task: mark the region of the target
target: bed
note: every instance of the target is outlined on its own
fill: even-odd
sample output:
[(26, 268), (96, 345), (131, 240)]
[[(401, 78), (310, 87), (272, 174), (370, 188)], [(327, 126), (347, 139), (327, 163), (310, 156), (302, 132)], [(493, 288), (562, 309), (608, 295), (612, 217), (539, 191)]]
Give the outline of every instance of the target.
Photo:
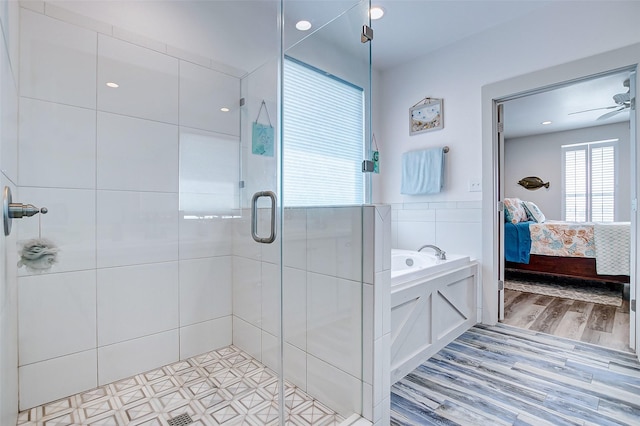
[(510, 270), (608, 282), (629, 283), (630, 247), (630, 222), (601, 223), (589, 222), (582, 223), (547, 220), (534, 204), (532, 210), (537, 209), (537, 213), (530, 214), (528, 209), (519, 213), (516, 209), (531, 203), (517, 199), (506, 199), (505, 205), (504, 249), (505, 257), (505, 269)]

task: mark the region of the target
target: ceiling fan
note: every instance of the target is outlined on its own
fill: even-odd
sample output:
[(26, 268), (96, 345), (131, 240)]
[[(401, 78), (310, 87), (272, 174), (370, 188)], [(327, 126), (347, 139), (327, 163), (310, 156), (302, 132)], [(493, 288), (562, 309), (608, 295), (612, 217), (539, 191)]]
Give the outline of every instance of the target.
[(616, 105), (614, 105), (586, 110), (569, 113), (568, 115), (570, 115), (592, 111), (608, 109), (615, 109), (598, 117), (596, 120), (605, 120), (631, 107), (630, 88), (630, 81), (631, 80), (627, 79), (623, 82), (623, 86), (627, 88), (627, 92), (615, 94), (612, 98)]

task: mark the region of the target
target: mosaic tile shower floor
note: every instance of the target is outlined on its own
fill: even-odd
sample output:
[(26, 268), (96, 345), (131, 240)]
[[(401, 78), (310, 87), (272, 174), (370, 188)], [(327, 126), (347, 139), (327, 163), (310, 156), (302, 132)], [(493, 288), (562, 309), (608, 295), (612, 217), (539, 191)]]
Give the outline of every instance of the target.
[[(191, 417), (194, 426), (217, 425), (251, 425), (262, 426), (279, 424), (277, 400), (278, 379), (275, 373), (236, 347), (230, 346), (166, 366), (19, 413), (18, 426), (106, 425), (141, 425), (150, 426), (169, 425), (169, 420), (185, 413)], [(310, 425), (327, 426), (340, 424), (344, 419), (306, 394), (295, 386), (285, 382), (285, 413), (288, 425)]]

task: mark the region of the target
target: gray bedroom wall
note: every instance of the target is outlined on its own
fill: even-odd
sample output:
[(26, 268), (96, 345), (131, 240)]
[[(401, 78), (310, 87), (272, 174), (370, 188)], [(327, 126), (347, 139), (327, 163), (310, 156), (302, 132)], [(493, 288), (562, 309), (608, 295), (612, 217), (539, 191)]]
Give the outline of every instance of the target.
[[(562, 186), (561, 149), (562, 145), (618, 138), (618, 197), (616, 205), (616, 221), (630, 221), (630, 155), (629, 148), (630, 131), (628, 122), (614, 124), (587, 128), (582, 129), (509, 139), (505, 141), (505, 197), (516, 197), (536, 203), (548, 219), (562, 220)], [(529, 191), (516, 183), (521, 179), (528, 176), (538, 176), (546, 182), (550, 182), (550, 189), (542, 188)]]

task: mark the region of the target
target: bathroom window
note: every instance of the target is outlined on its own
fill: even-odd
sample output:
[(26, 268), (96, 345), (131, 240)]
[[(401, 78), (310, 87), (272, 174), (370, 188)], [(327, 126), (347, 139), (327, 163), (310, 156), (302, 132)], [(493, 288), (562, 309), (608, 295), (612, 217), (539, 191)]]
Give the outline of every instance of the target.
[(563, 160), (563, 210), (564, 220), (580, 222), (588, 221), (601, 222), (611, 222), (615, 220), (616, 182), (616, 156), (617, 139), (570, 145), (562, 146)]
[(364, 200), (364, 178), (361, 168), (364, 151), (364, 94), (361, 88), (291, 58), (286, 58), (284, 66), (283, 107), (283, 147), (284, 151), (283, 166), (284, 204), (290, 206), (346, 205), (362, 204)]

